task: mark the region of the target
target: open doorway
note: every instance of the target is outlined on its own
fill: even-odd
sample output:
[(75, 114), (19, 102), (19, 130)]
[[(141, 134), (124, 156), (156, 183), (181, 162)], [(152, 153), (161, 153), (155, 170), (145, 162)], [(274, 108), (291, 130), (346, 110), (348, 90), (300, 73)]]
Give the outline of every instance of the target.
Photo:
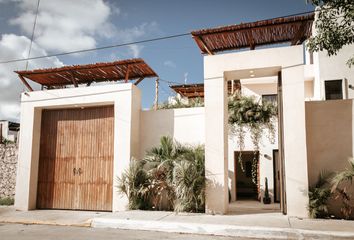
[(259, 169), (259, 152), (247, 151), (243, 151), (241, 152), (235, 152), (234, 162), (235, 169), (236, 189), (235, 187), (236, 195), (236, 200), (259, 200), (259, 173), (258, 175)]
[[(239, 94), (247, 100), (250, 99), (260, 105), (271, 103), (277, 109), (276, 116), (272, 121), (272, 128), (276, 131), (272, 132), (265, 126), (261, 126), (262, 132), (261, 137), (257, 139), (253, 132), (259, 133), (248, 125), (240, 131), (231, 128), (229, 139), (229, 157), (230, 203), (229, 207), (230, 213), (237, 214), (247, 214), (277, 212), (281, 212), (285, 213), (284, 189), (284, 173), (282, 159), (282, 97), (282, 85), (281, 72), (279, 68), (275, 67), (274, 68), (254, 69), (241, 70), (225, 72), (225, 79), (230, 82), (239, 79), (240, 85)], [(246, 105), (245, 109), (252, 105)], [(238, 134), (242, 133), (241, 138)]]

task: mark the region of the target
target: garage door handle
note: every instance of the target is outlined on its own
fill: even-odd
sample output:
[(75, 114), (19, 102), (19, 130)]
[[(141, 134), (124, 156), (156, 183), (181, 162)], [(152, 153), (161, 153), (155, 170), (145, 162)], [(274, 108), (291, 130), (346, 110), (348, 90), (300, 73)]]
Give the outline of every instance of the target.
[(77, 172), (76, 168), (73, 168), (73, 172), (74, 176), (78, 173)]
[(83, 171), (82, 171), (80, 167), (77, 171), (78, 174), (81, 175)]

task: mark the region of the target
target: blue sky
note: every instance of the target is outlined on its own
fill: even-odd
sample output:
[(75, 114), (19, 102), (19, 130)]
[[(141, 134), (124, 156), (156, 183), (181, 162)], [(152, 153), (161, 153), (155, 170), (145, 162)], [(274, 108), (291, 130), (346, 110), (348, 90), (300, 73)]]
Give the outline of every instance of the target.
[[(189, 1), (145, 0), (114, 1), (90, 0), (41, 0), (40, 11), (34, 40), (35, 46), (31, 56), (40, 55), (44, 53), (56, 53), (80, 48), (95, 47), (189, 32), (193, 30), (260, 20), (313, 10), (313, 6), (306, 4), (306, 0), (226, 0), (222, 1), (202, 0)], [(72, 56), (59, 57), (50, 61), (38, 60), (30, 61), (30, 68), (102, 62), (135, 57), (142, 57), (157, 72), (162, 79), (183, 84), (187, 78), (187, 83), (203, 82), (203, 60), (199, 50), (193, 39), (189, 36), (177, 38), (129, 47), (118, 48)], [(35, 8), (36, 0), (0, 0), (0, 60), (7, 60), (26, 56), (29, 43), (31, 25)], [(0, 71), (8, 73), (0, 75), (0, 118), (9, 118), (15, 120), (19, 118), (19, 94), (23, 89), (15, 75), (10, 75), (13, 70), (24, 68), (24, 63), (0, 66)], [(140, 86), (143, 96), (143, 108), (152, 106), (154, 95), (154, 79), (145, 79)], [(168, 95), (173, 95), (166, 82), (161, 82), (160, 100), (164, 101)]]

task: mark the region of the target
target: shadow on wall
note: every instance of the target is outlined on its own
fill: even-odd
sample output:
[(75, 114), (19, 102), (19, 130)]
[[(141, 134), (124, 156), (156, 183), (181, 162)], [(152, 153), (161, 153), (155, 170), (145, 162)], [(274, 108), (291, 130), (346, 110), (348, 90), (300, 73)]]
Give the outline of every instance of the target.
[(141, 114), (140, 138), (141, 139), (140, 144), (141, 144), (140, 151), (140, 157), (144, 157), (146, 150), (147, 150), (154, 146), (157, 146), (160, 142), (160, 138), (163, 136), (169, 136), (174, 137), (174, 109), (164, 109), (166, 110), (148, 111), (142, 111)]
[[(307, 102), (305, 103), (306, 111), (306, 132), (308, 167), (309, 185), (311, 186), (315, 184), (321, 171), (334, 172), (344, 170), (348, 165), (348, 158), (352, 157), (354, 148), (353, 143), (353, 121), (354, 117), (353, 106), (353, 100), (333, 100), (329, 101), (321, 101)], [(329, 202), (330, 206), (330, 211), (339, 212), (338, 200), (332, 200)]]
[[(222, 211), (222, 205), (224, 193), (224, 188), (225, 186), (219, 183), (215, 178), (216, 176), (212, 173), (211, 173), (207, 171), (205, 173), (207, 179), (206, 180), (206, 199), (209, 199), (209, 201), (206, 201), (206, 206), (205, 204), (206, 209), (206, 213), (211, 214), (223, 214), (227, 213), (228, 209), (225, 209), (225, 212)], [(212, 211), (208, 211), (208, 209), (220, 209), (218, 210)]]

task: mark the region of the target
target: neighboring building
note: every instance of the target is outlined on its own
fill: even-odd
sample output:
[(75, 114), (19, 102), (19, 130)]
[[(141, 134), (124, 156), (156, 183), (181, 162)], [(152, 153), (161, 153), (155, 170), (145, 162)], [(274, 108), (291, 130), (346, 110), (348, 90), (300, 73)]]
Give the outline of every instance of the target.
[[(127, 167), (132, 157), (139, 159), (144, 156), (146, 150), (157, 144), (161, 136), (168, 135), (183, 143), (196, 144), (205, 144), (206, 175), (208, 182), (206, 192), (206, 213), (227, 214), (229, 205), (229, 188), (232, 196), (232, 201), (237, 200), (237, 167), (234, 162), (239, 148), (233, 137), (229, 135), (227, 116), (227, 95), (241, 88), (243, 94), (278, 102), (278, 128), (279, 136), (274, 144), (264, 144), (260, 149), (258, 155), (260, 181), (258, 186), (260, 194), (264, 188), (264, 177), (268, 177), (270, 189), (274, 199), (279, 201), (283, 213), (290, 216), (307, 217), (308, 190), (323, 167), (333, 171), (345, 165), (346, 157), (352, 156), (354, 147), (352, 139), (353, 100), (321, 101), (327, 99), (351, 99), (354, 95), (348, 87), (354, 84), (354, 72), (345, 65), (348, 52), (354, 52), (354, 46), (349, 46), (338, 54), (334, 62), (322, 53), (309, 54), (302, 43), (311, 35), (314, 14), (302, 16), (275, 19), (191, 32), (204, 56), (204, 85), (198, 84), (171, 87), (183, 97), (204, 97), (205, 107), (161, 110), (141, 110), (141, 92), (136, 85), (144, 78), (159, 77), (142, 59), (127, 60), (109, 63), (17, 72), (30, 91), (21, 96), (21, 134), (15, 205), (17, 209), (52, 208), (90, 210), (120, 211), (126, 209), (127, 199), (114, 189), (114, 177), (121, 175)], [(125, 80), (124, 84), (83, 87), (95, 82)], [(43, 85), (46, 90), (33, 91), (26, 78)], [(248, 135), (245, 144), (245, 151), (252, 151), (253, 147)], [(66, 85), (76, 86), (63, 89), (52, 89)], [(236, 51), (249, 46), (250, 51)], [(133, 79), (139, 79), (133, 84), (127, 82)], [(251, 155), (244, 152), (245, 161)], [(342, 158), (334, 163), (330, 158)], [(248, 194), (248, 189), (242, 188), (243, 193)], [(335, 111), (339, 111), (340, 117), (336, 118)], [(235, 52), (219, 53), (227, 50)], [(271, 44), (277, 45), (264, 47)]]
[(0, 139), (9, 140), (7, 141), (17, 142), (18, 135), (20, 128), (20, 124), (18, 123), (6, 120), (0, 120)]

